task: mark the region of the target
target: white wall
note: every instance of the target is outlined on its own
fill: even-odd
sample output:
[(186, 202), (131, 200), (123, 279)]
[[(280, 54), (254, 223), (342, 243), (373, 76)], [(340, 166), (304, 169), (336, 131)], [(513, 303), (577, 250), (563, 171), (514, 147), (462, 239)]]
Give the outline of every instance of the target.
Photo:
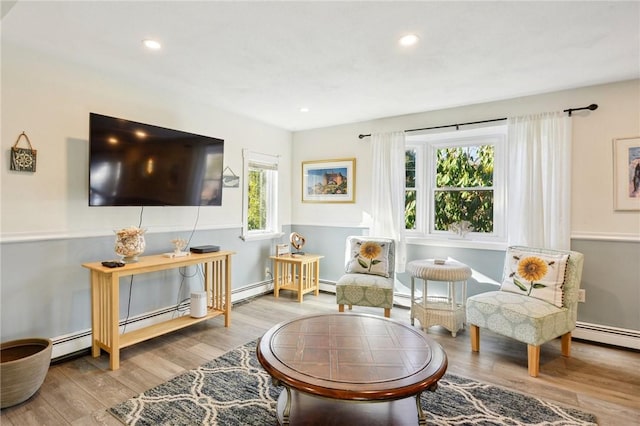
[[(640, 135), (640, 79), (616, 83), (582, 88), (534, 96), (376, 120), (294, 133), (292, 188), (293, 199), (292, 224), (305, 224), (323, 223), (349, 226), (366, 225), (371, 202), (369, 138), (358, 140), (358, 134), (420, 128), (542, 112), (559, 111), (572, 107), (582, 107), (596, 102), (600, 107), (595, 111), (582, 111), (573, 113), (572, 228), (572, 236), (578, 237), (610, 238), (640, 240), (640, 212), (616, 212), (613, 208), (613, 174), (612, 139)], [(356, 203), (338, 208), (331, 204), (310, 204), (301, 202), (301, 161), (328, 158), (356, 157)]]
[[(242, 171), (242, 149), (247, 148), (262, 152), (281, 155), (280, 190), (286, 193), (291, 187), (289, 168), (292, 133), (241, 116), (216, 109), (205, 99), (190, 99), (162, 89), (147, 87), (103, 75), (98, 71), (66, 63), (2, 42), (2, 104), (1, 233), (2, 241), (107, 234), (116, 228), (137, 224), (141, 208), (125, 207), (88, 207), (88, 147), (89, 113), (94, 112), (225, 139), (224, 164), (240, 175)], [(241, 223), (242, 189), (224, 189), (222, 207), (204, 207), (200, 209), (199, 228), (239, 227)], [(152, 233), (192, 227), (196, 218), (196, 207), (149, 207), (144, 210), (144, 226)], [(38, 153), (36, 173), (9, 171), (9, 150), (22, 130), (26, 132)], [(288, 197), (280, 197), (281, 223), (290, 223), (290, 205)]]

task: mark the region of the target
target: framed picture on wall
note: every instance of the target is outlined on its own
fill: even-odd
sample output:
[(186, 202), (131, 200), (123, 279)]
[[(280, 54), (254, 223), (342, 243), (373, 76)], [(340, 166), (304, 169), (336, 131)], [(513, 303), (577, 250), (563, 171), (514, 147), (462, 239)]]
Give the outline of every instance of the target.
[(640, 136), (635, 137), (619, 138), (613, 140), (614, 180), (614, 210), (640, 210)]
[(302, 162), (302, 202), (317, 203), (355, 203), (355, 158), (344, 159), (307, 161)]

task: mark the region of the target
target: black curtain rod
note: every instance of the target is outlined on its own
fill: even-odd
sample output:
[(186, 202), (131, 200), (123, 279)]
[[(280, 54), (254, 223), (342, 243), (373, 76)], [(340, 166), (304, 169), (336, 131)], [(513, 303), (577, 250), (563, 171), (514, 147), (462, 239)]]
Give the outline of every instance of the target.
[[(404, 132), (410, 132), (428, 130), (439, 129), (443, 128), (456, 127), (456, 131), (461, 126), (486, 123), (507, 120), (505, 116), (504, 118), (491, 119), (471, 122), (459, 123), (454, 124), (437, 126), (404, 130)], [(576, 108), (571, 108), (563, 110), (563, 112), (567, 112), (570, 117), (573, 111), (585, 110), (587, 109), (592, 111), (598, 108), (598, 104), (592, 104), (586, 107)], [(372, 136), (370, 134), (359, 134), (359, 139)]]
[(588, 110), (587, 109), (592, 111), (597, 109), (599, 105), (595, 104), (590, 104), (590, 105), (586, 107), (576, 108), (572, 108), (566, 109), (562, 112), (567, 112), (569, 117), (571, 117), (573, 111), (586, 110)]

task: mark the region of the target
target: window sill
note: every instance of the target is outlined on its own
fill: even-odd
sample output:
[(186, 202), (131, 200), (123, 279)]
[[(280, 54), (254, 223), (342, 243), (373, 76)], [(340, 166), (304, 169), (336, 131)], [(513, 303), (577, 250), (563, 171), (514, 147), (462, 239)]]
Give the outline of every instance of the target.
[(491, 241), (475, 240), (459, 238), (435, 238), (415, 237), (407, 236), (407, 244), (414, 245), (419, 245), (437, 247), (450, 247), (474, 249), (503, 251), (507, 249), (508, 245), (506, 242), (500, 241)]
[(276, 239), (280, 238), (285, 234), (282, 232), (274, 232), (270, 233), (264, 232), (266, 233), (258, 233), (245, 235), (241, 235), (240, 238), (244, 241), (252, 241), (272, 239)]

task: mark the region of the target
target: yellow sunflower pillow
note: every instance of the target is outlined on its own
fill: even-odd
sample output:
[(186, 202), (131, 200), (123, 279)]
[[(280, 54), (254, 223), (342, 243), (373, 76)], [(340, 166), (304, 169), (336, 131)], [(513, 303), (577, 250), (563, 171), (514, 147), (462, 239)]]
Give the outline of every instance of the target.
[(373, 241), (369, 240), (351, 239), (350, 256), (345, 268), (347, 273), (358, 273), (378, 275), (385, 277), (389, 277), (389, 243), (384, 241)]
[(566, 266), (569, 258), (569, 254), (551, 254), (532, 252), (514, 248), (508, 248), (501, 290), (525, 295), (547, 301), (558, 307), (563, 307), (563, 287), (565, 279)]

